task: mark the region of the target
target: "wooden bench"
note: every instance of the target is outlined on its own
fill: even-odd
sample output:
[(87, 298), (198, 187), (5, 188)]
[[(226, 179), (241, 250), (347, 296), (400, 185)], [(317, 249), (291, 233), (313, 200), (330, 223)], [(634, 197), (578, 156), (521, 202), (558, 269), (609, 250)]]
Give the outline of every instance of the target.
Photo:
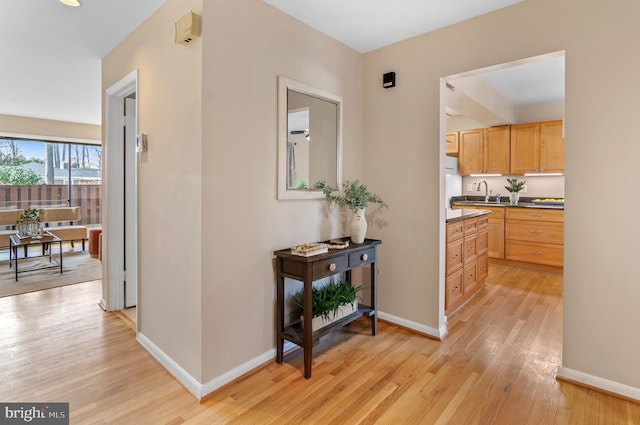
[[(73, 247), (74, 241), (82, 241), (82, 249), (85, 250), (85, 242), (88, 238), (88, 234), (87, 227), (83, 225), (73, 225), (72, 223), (81, 220), (80, 207), (62, 207), (58, 208), (42, 208), (40, 216), (46, 230), (55, 235), (63, 241), (67, 241), (71, 242)], [(10, 245), (9, 236), (13, 234), (17, 234), (15, 227), (16, 222), (22, 213), (23, 209), (16, 209), (14, 210), (0, 210), (0, 226), (11, 226), (12, 228), (8, 230), (0, 230), (0, 248), (8, 248)]]

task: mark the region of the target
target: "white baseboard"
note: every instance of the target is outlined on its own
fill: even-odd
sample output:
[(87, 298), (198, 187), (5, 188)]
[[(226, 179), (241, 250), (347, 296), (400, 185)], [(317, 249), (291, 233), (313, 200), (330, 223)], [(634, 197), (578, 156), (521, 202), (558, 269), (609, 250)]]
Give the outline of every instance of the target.
[(435, 338), (441, 340), (447, 333), (447, 329), (446, 324), (439, 329), (434, 328), (415, 322), (411, 321), (386, 313), (378, 311), (377, 315), (379, 319), (398, 325)]
[(202, 384), (196, 379), (192, 377), (189, 373), (145, 336), (142, 333), (138, 332), (136, 338), (139, 343), (172, 375), (184, 386), (200, 401), (202, 397)]
[[(138, 332), (137, 337), (138, 342), (176, 379), (184, 386), (199, 400), (221, 387), (269, 361), (275, 359), (276, 352), (274, 348), (246, 362), (203, 384), (193, 377), (176, 362), (146, 337), (142, 333)], [(297, 345), (287, 342), (284, 346), (284, 353), (299, 346)]]
[(614, 381), (564, 367), (561, 366), (557, 372), (556, 377), (562, 380), (566, 380), (577, 384), (582, 385), (613, 394), (640, 402), (640, 388), (633, 387)]

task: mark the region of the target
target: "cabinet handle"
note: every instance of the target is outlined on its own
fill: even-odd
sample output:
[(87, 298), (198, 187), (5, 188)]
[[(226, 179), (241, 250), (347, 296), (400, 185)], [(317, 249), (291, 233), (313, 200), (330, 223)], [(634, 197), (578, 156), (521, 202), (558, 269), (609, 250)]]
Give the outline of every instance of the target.
[(458, 286), (456, 286), (452, 288), (452, 291), (457, 291), (458, 290)]
[(468, 251), (473, 251), (474, 247), (472, 246), (471, 245), (468, 249)]
[(471, 275), (468, 275), (467, 279), (472, 279), (474, 275), (473, 274), (469, 274)]
[(451, 257), (453, 259), (454, 259), (458, 258), (458, 254), (456, 254)]
[(542, 255), (542, 252), (530, 251), (530, 254), (535, 255)]
[(335, 263), (331, 263), (329, 266), (329, 270), (331, 271), (335, 271), (337, 267)]
[(368, 259), (368, 253), (367, 255), (366, 253), (362, 255), (361, 258), (362, 261), (367, 261)]
[(536, 214), (530, 213), (529, 215), (533, 217), (541, 217), (544, 215), (540, 214)]

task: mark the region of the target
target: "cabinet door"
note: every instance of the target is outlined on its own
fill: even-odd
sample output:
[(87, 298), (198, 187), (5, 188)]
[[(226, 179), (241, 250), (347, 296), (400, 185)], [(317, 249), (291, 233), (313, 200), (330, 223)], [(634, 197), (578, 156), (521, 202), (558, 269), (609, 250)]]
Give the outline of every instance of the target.
[(457, 157), (459, 153), (459, 132), (455, 131), (456, 132), (450, 132), (446, 133), (446, 155)]
[(503, 259), (504, 257), (504, 249), (505, 233), (504, 218), (500, 218), (496, 219), (489, 219), (488, 242), (488, 253), (489, 257)]
[(550, 173), (564, 173), (565, 146), (562, 134), (563, 123), (562, 120), (544, 122), (540, 123), (540, 171)]
[(511, 140), (510, 153), (511, 157), (510, 174), (523, 174), (529, 172), (539, 172), (540, 164), (540, 123), (530, 123), (526, 124), (511, 125)]
[(459, 156), (460, 174), (464, 176), (472, 174), (479, 174), (483, 172), (484, 160), (484, 144), (483, 139), (484, 129), (477, 129), (473, 130), (460, 131), (459, 140)]
[(493, 127), (485, 129), (484, 140), (484, 173), (499, 174), (509, 174), (510, 170), (510, 149), (511, 137), (510, 126), (505, 126)]

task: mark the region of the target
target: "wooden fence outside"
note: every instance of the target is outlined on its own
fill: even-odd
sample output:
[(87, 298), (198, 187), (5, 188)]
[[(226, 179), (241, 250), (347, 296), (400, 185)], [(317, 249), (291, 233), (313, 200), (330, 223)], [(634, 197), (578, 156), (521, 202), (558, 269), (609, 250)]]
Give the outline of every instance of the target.
[(81, 210), (81, 221), (73, 224), (92, 225), (101, 223), (102, 204), (101, 199), (101, 185), (94, 185), (80, 184), (71, 186), (71, 198), (69, 194), (69, 185), (59, 184), (61, 185), (0, 185), (0, 209), (15, 208), (21, 209), (33, 207), (41, 208), (54, 207), (79, 206)]

